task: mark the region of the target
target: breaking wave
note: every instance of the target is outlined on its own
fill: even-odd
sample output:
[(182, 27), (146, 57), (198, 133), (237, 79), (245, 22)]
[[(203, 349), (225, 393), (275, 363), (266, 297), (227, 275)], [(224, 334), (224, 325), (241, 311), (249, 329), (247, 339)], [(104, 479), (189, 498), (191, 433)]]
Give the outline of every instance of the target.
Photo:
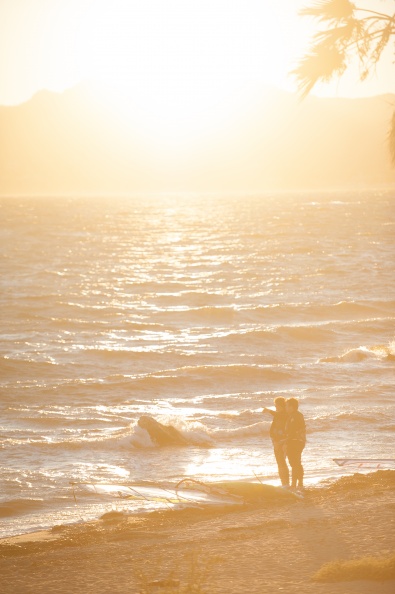
[(381, 345), (369, 347), (365, 346), (362, 346), (348, 350), (344, 353), (338, 356), (322, 358), (318, 361), (321, 363), (357, 363), (371, 359), (372, 360), (395, 361), (395, 344), (391, 343), (390, 345)]
[[(186, 439), (186, 445), (205, 447), (209, 447), (225, 443), (244, 438), (268, 435), (268, 429), (267, 424), (260, 422), (246, 426), (228, 429), (210, 428), (200, 422), (186, 421), (171, 418), (165, 419), (161, 418), (161, 421), (174, 427)], [(130, 438), (123, 438), (122, 442), (124, 446), (128, 443), (139, 448), (151, 448), (158, 447), (151, 438), (148, 432), (136, 424), (132, 428), (132, 434)]]

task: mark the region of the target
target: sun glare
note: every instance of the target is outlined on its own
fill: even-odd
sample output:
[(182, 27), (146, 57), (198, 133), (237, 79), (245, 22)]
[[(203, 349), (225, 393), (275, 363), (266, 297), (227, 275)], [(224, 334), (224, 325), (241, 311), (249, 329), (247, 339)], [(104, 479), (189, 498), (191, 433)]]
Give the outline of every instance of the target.
[(170, 0), (166, 2), (150, 1), (141, 4), (118, 0), (111, 4), (103, 0), (89, 4), (81, 23), (79, 39), (75, 50), (80, 57), (80, 65), (88, 79), (101, 82), (116, 95), (123, 97), (123, 115), (129, 114), (149, 136), (154, 135), (157, 143), (176, 149), (183, 146), (187, 139), (196, 142), (228, 124), (247, 90), (268, 81), (280, 84), (284, 81), (287, 69), (287, 56), (291, 51), (292, 36), (279, 38), (276, 32), (276, 9), (268, 22), (262, 9), (262, 27), (256, 27), (256, 11), (245, 10), (242, 4), (219, 1), (211, 4), (205, 0), (195, 3)]

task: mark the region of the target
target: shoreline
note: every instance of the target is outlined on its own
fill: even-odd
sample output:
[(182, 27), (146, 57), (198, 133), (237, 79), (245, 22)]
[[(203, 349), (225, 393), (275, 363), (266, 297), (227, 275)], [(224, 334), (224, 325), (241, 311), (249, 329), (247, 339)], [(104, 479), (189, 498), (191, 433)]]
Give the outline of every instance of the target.
[[(80, 526), (100, 520), (103, 514), (110, 513), (114, 510), (110, 500), (103, 500), (102, 505), (103, 509), (112, 507), (110, 511), (105, 511), (101, 514), (91, 515), (88, 511), (88, 517), (86, 510), (83, 509), (84, 501), (81, 497), (81, 493), (73, 493), (71, 497), (78, 496), (75, 500), (75, 505), (82, 504), (81, 509), (76, 515), (76, 518), (67, 522), (62, 522), (50, 523), (40, 526), (27, 528), (23, 531), (0, 535), (0, 543), (4, 540), (27, 537), (31, 535), (34, 540), (36, 534), (44, 533), (50, 533), (57, 526), (69, 527)], [(313, 479), (309, 478), (305, 482), (305, 490), (309, 493), (327, 488), (346, 477), (351, 476), (356, 473), (349, 472), (335, 476), (320, 476)], [(152, 507), (147, 509), (141, 508), (130, 513), (126, 507), (126, 512), (122, 508), (124, 501), (121, 497), (114, 500), (119, 512), (134, 518), (141, 518), (156, 512), (169, 510), (175, 512), (180, 511), (176, 508), (170, 508), (168, 504), (164, 504), (156, 509)], [(262, 484), (280, 488), (278, 477), (267, 480), (256, 475), (248, 477), (239, 477), (231, 482), (251, 483), (253, 485)], [(145, 481), (139, 486), (156, 486), (156, 483), (148, 483)], [(169, 484), (168, 488), (173, 491), (175, 486)], [(9, 520), (10, 516), (4, 515), (4, 519)], [(206, 482), (210, 486), (217, 483)], [(137, 482), (132, 482), (132, 486), (137, 485)], [(142, 500), (140, 501), (136, 500), (136, 503), (141, 504)], [(126, 486), (128, 483), (118, 483)], [(367, 469), (363, 474), (368, 474)], [(103, 481), (104, 485), (110, 484)], [(10, 504), (6, 501), (5, 506)], [(375, 471), (371, 470), (370, 473)]]
[(387, 594), (394, 590), (394, 580), (375, 582), (365, 580), (323, 583), (314, 581), (312, 576), (326, 563), (340, 559), (348, 560), (366, 557), (387, 557), (395, 552), (394, 520), (395, 498), (395, 471), (385, 470), (343, 477), (328, 487), (307, 489), (305, 499), (300, 501), (278, 501), (244, 506), (152, 512), (143, 516), (134, 516), (115, 513), (104, 514), (101, 519), (81, 524), (55, 526), (51, 529), (0, 539), (0, 567), (3, 593), (69, 592), (77, 585), (87, 593), (102, 592), (138, 593), (143, 592), (183, 592), (191, 579), (204, 581), (199, 592), (237, 594), (260, 594), (285, 591), (295, 594), (303, 593), (370, 594), (374, 590)]
[[(307, 490), (318, 489), (325, 488), (340, 479), (352, 473), (348, 472), (337, 476), (330, 475), (326, 476), (307, 477), (305, 481), (305, 486)], [(5, 539), (25, 536), (51, 530), (54, 526), (54, 522), (48, 522), (35, 527), (27, 527), (24, 531), (7, 534), (0, 534), (0, 542)], [(94, 521), (100, 519), (100, 514), (95, 515), (88, 511), (84, 510), (76, 513), (75, 518), (69, 522), (56, 522), (56, 525), (72, 526)], [(251, 476), (245, 477), (239, 477), (232, 482), (238, 482), (256, 484), (262, 484), (280, 488), (278, 477), (273, 477), (267, 480), (263, 477), (255, 476)], [(0, 518), (4, 518), (7, 522), (12, 516), (4, 513), (2, 509), (10, 506), (10, 501), (0, 503)], [(151, 509), (145, 509), (140, 507), (140, 509), (129, 513), (134, 516), (143, 516), (157, 510)], [(76, 494), (77, 499), (73, 501), (77, 504), (84, 503), (80, 493), (71, 493), (70, 498), (70, 502)], [(111, 507), (111, 501), (109, 500), (103, 500), (102, 507)], [(145, 481), (139, 486), (157, 486), (157, 483), (152, 483)], [(122, 508), (123, 500), (120, 498), (115, 500), (117, 507)], [(175, 485), (170, 483), (164, 487), (174, 491)], [(169, 509), (168, 505), (163, 504), (162, 510)], [(131, 485), (139, 485), (138, 481), (133, 481)], [(209, 485), (216, 484), (208, 481), (205, 484)], [(119, 482), (120, 485), (128, 485), (128, 483)], [(111, 484), (102, 480), (103, 485)], [(22, 514), (14, 517), (22, 518)], [(88, 519), (81, 520), (84, 515)], [(143, 500), (135, 502), (141, 504)], [(223, 482), (227, 482), (224, 478)], [(17, 503), (20, 503), (20, 498)], [(80, 509), (83, 510), (83, 505)]]

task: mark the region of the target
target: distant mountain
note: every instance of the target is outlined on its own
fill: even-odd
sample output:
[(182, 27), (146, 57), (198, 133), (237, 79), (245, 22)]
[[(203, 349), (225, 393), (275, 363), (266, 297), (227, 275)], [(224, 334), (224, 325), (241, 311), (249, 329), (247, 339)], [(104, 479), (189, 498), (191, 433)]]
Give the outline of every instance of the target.
[(10, 107), (0, 107), (0, 194), (111, 194), (152, 191), (224, 191), (239, 192), (277, 189), (350, 188), (379, 187), (395, 185), (395, 171), (391, 169), (386, 139), (389, 122), (395, 101), (394, 95), (357, 99), (327, 99), (310, 97), (301, 103), (291, 94), (273, 89), (266, 90), (237, 113), (227, 127), (223, 126), (206, 135), (204, 143), (187, 145), (179, 155), (169, 155), (163, 147), (161, 153), (142, 132), (137, 115), (133, 120), (133, 107), (127, 119), (114, 107), (114, 102), (86, 85), (80, 85), (61, 94), (43, 91), (24, 104)]

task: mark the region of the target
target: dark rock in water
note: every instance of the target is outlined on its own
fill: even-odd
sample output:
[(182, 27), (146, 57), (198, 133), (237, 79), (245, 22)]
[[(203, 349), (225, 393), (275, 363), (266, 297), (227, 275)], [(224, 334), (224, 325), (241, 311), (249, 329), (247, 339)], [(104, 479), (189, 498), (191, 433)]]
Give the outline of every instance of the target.
[(184, 436), (176, 429), (172, 425), (167, 426), (160, 423), (151, 417), (147, 416), (143, 416), (138, 420), (138, 425), (149, 433), (151, 440), (156, 444), (160, 446), (177, 445), (188, 445), (188, 442)]

